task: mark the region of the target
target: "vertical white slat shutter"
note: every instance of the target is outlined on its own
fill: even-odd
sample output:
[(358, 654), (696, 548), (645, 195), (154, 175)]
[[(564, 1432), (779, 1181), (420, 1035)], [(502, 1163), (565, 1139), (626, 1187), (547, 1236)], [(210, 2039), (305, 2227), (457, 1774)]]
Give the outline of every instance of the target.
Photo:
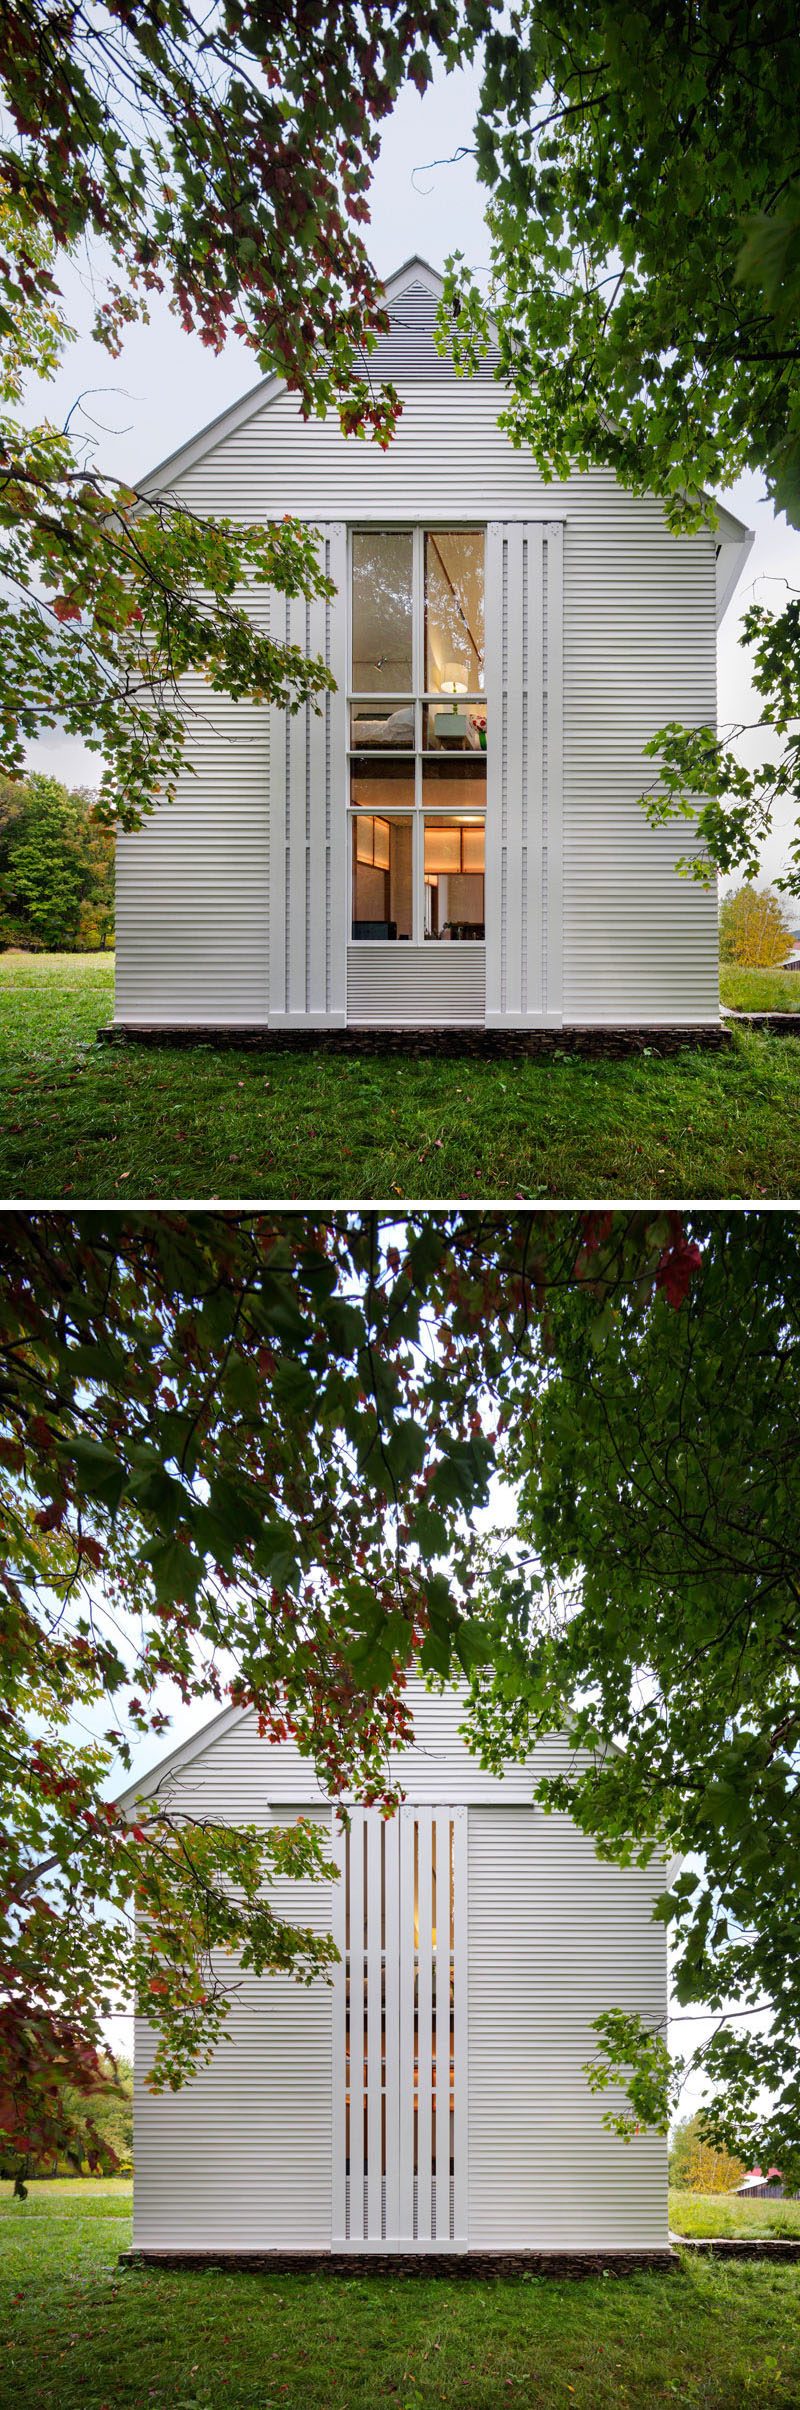
[(364, 2075), (365, 2071), (365, 2041), (364, 2018), (365, 1993), (364, 1916), (364, 1831), (362, 1818), (354, 1814), (349, 1840), (350, 1883), (349, 1888), (349, 1974), (350, 2030), (349, 2075), (350, 2080), (349, 2151), (349, 2236), (356, 2242), (364, 2237), (365, 2117)]
[(399, 2232), (400, 2164), (402, 2145), (401, 2122), (403, 2107), (400, 2090), (400, 1982), (392, 1979), (390, 1960), (395, 1930), (393, 1903), (399, 1902), (400, 1850), (399, 1818), (396, 1814), (385, 1825), (385, 2016), (386, 2158), (385, 2236), (388, 2247), (396, 2240)]
[[(351, 1809), (349, 1836), (335, 1826), (332, 1841), (334, 1860), (343, 1870), (334, 1907), (334, 1932), (342, 1958), (334, 1976), (332, 2241), (334, 2249), (447, 2251), (467, 2248), (467, 1810), (406, 1804), (384, 1829), (378, 1810)], [(455, 2039), (453, 2177), (451, 2194), (450, 2027), (451, 1949), (453, 1957)], [(433, 1886), (434, 1838), (436, 1855), (436, 1893)]]
[(435, 2021), (435, 2112), (434, 2153), (436, 2177), (435, 2232), (437, 2240), (450, 2236), (450, 1913), (451, 1810), (444, 1808), (435, 1812), (436, 1858), (435, 1944), (434, 1951)]
[(417, 1954), (417, 2235), (420, 2242), (429, 2241), (432, 2235), (432, 2198), (431, 2194), (432, 2154), (432, 1826), (431, 1810), (420, 1810), (417, 1815), (418, 1881)]
[(269, 1023), (287, 1026), (344, 1025), (346, 1014), (346, 798), (344, 790), (346, 753), (346, 531), (343, 522), (330, 522), (318, 529), (322, 562), (338, 589), (334, 601), (274, 598), (272, 624), (289, 643), (297, 644), (307, 657), (322, 656), (337, 680), (336, 692), (323, 696), (319, 713), (307, 704), (297, 712), (272, 710), (270, 736), (270, 942)]
[(487, 788), (486, 873), (486, 1021), (488, 1026), (561, 1026), (563, 1004), (562, 812), (563, 808), (563, 523), (507, 521), (490, 523), (487, 532), (486, 608)]

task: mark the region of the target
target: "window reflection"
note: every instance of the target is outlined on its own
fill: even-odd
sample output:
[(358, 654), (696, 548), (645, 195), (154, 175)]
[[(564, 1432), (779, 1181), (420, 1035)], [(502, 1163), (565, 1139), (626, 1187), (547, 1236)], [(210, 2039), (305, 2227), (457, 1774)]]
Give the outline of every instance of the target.
[(412, 530), (370, 530), (353, 534), (352, 642), (353, 646), (352, 683), (354, 693), (404, 694), (412, 687), (412, 574), (413, 540)]
[(484, 689), (484, 534), (482, 529), (450, 531), (426, 531), (424, 542), (425, 616), (425, 691), (476, 695)]

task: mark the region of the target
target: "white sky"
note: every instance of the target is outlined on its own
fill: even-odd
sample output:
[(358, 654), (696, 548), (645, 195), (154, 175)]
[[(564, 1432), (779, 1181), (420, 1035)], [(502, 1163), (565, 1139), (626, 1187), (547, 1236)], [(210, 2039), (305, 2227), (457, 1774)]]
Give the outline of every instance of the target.
[[(99, 387), (111, 389), (87, 395), (85, 407), (109, 432), (97, 431), (96, 458), (102, 470), (136, 478), (151, 469), (258, 381), (253, 354), (234, 336), (217, 359), (195, 337), (186, 336), (164, 302), (154, 305), (149, 325), (132, 328), (116, 363), (92, 342), (87, 331), (92, 319), (88, 264), (70, 270), (64, 284), (68, 308), (81, 331), (47, 397), (48, 415), (63, 422), (80, 392)], [(373, 190), (369, 249), (378, 272), (385, 278), (416, 252), (441, 271), (448, 252), (459, 248), (476, 271), (489, 268), (481, 193), (471, 158), (420, 173), (426, 163), (470, 144), (479, 78), (474, 69), (447, 78), (441, 69), (423, 98), (408, 86), (385, 130)], [(738, 645), (741, 609), (754, 594), (779, 607), (787, 580), (800, 586), (800, 532), (789, 528), (763, 497), (763, 481), (749, 474), (720, 498), (755, 530), (755, 545), (721, 631), (719, 643), (719, 725), (755, 716), (747, 656)], [(55, 734), (30, 748), (29, 761), (75, 783), (98, 784), (99, 760), (78, 741)], [(785, 862), (792, 811), (786, 804), (782, 823), (763, 854), (763, 876), (774, 877)], [(30, 419), (42, 414), (42, 387), (31, 394)], [(758, 760), (758, 740), (744, 743), (745, 759)]]

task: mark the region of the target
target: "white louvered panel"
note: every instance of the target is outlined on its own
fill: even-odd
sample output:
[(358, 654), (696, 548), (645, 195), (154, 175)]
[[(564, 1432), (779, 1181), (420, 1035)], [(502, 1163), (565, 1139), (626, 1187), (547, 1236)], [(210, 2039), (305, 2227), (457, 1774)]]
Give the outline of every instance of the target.
[[(453, 1911), (458, 1954), (457, 1984), (463, 1980), (466, 1947), (465, 1810), (404, 1807), (388, 1827), (376, 1809), (352, 1809), (349, 1835), (337, 1831), (332, 1842), (335, 1861), (350, 1872), (344, 1920), (337, 1926), (344, 1963), (335, 1988), (332, 2133), (340, 2157), (332, 2172), (333, 2248), (353, 2251), (416, 2250), (427, 2252), (464, 2247), (466, 2228), (465, 2118), (460, 2100), (452, 2184), (450, 2170), (450, 1851), (457, 1872)], [(437, 1874), (443, 1868), (444, 1921), (440, 1931), (438, 1881), (434, 1891), (434, 1839)], [(466, 2094), (466, 2062), (462, 2062), (458, 2081)], [(446, 2000), (440, 2029), (439, 1998)]]
[(297, 711), (272, 709), (270, 807), (270, 1023), (280, 1027), (343, 1023), (345, 1010), (345, 924), (346, 838), (344, 777), (345, 729), (346, 556), (345, 529), (337, 522), (320, 528), (321, 562), (338, 587), (336, 601), (295, 599), (283, 605), (282, 634), (308, 657), (322, 657), (337, 678), (337, 694), (323, 698), (319, 710), (308, 704)]
[[(406, 2108), (401, 2096), (401, 2062), (400, 2033), (402, 1974), (401, 1969), (396, 1983), (385, 1981), (385, 2078), (386, 2112), (385, 2238), (389, 2244), (399, 2236), (401, 2169), (401, 2122)], [(386, 1904), (386, 1949), (390, 1946), (392, 1913), (389, 1904), (397, 1900), (400, 1917), (402, 1913), (399, 1818), (395, 1816), (384, 1827)]]
[(364, 1989), (365, 1967), (364, 1938), (365, 1895), (364, 1886), (364, 1818), (362, 1812), (354, 1811), (347, 1846), (349, 1873), (349, 1951), (348, 1958), (350, 2031), (348, 2060), (349, 2118), (349, 2200), (348, 2239), (354, 2242), (364, 2239), (369, 2231), (364, 2217), (365, 2199), (365, 2044)]
[(435, 1859), (434, 2026), (435, 2110), (433, 2144), (436, 2190), (434, 2232), (437, 2240), (450, 2238), (451, 2077), (450, 2021), (451, 2017), (451, 1879), (453, 1836), (452, 1812), (448, 1807), (434, 1811)]
[[(118, 836), (116, 871), (116, 974), (115, 1019), (119, 1022), (257, 1022), (266, 1020), (267, 987), (268, 811), (269, 730), (267, 710), (212, 693), (203, 680), (188, 676), (182, 683), (189, 728), (187, 758), (198, 774), (182, 773), (174, 803), (159, 808), (137, 834)], [(264, 596), (252, 598), (252, 613), (262, 627), (266, 625)]]
[(366, 1950), (367, 2054), (367, 2137), (369, 2236), (372, 2241), (381, 2241), (384, 2231), (383, 2166), (384, 1980), (390, 1982), (394, 1971), (388, 1962), (392, 1947), (392, 1937), (387, 1933), (386, 1960), (384, 1965), (383, 1931), (385, 1910), (382, 1855), (383, 1823), (379, 1814), (372, 1810), (365, 1818), (367, 1845), (367, 1946)]
[(417, 2002), (417, 2049), (416, 2088), (417, 2130), (417, 2216), (416, 2233), (420, 2242), (430, 2241), (433, 2232), (431, 2190), (432, 2162), (432, 1873), (432, 1816), (420, 1810), (413, 1817), (415, 1852)]
[(672, 718), (715, 723), (714, 559), (701, 538), (676, 540), (655, 523), (647, 545), (630, 542), (625, 512), (610, 517), (603, 547), (589, 541), (577, 521), (565, 530), (565, 788), (567, 799), (564, 886), (565, 1018), (571, 1022), (701, 1021), (716, 1018), (718, 1007), (717, 897), (675, 873), (676, 857), (692, 850), (689, 824), (652, 832), (643, 817), (636, 798), (655, 781), (655, 765), (646, 760), (642, 748), (656, 727)]
[[(414, 2112), (415, 2068), (416, 1969), (414, 1944), (415, 1912), (414, 1822), (412, 1812), (404, 1806), (399, 1810), (399, 1880), (398, 1995), (398, 2199), (397, 2238), (416, 2235), (415, 2117)], [(405, 1949), (400, 1946), (402, 1936), (406, 1941)]]
[(332, 2144), (332, 2235), (334, 2242), (346, 2238), (348, 2218), (347, 2158), (349, 2150), (347, 2060), (349, 2041), (348, 1992), (349, 1970), (348, 1961), (349, 1916), (345, 1834), (335, 1817), (332, 1822), (331, 1855), (338, 1870), (338, 1879), (332, 1884), (332, 1937), (340, 1955), (333, 1969), (332, 1992), (332, 2097), (331, 2120)]
[(487, 715), (490, 740), (487, 756), (486, 1017), (488, 1026), (560, 1026), (562, 993), (562, 525), (509, 520), (490, 523), (487, 533), (486, 664)]
[(473, 1808), (469, 1822), (470, 1987), (469, 1994), (470, 2245), (474, 2248), (646, 2248), (664, 2246), (667, 2238), (666, 2144), (647, 2134), (626, 2145), (604, 2132), (600, 2118), (613, 2096), (592, 2096), (582, 2070), (594, 2049), (591, 2021), (603, 2007), (626, 2006), (658, 2021), (667, 2008), (665, 1931), (649, 1917), (653, 1897), (663, 1886), (663, 1869), (623, 1870), (599, 1862), (590, 1843), (564, 1817), (544, 1818), (527, 1809)]
[(349, 944), (347, 951), (347, 1016), (349, 1025), (384, 1023), (399, 1026), (419, 1026), (429, 1023), (448, 1025), (482, 1025), (484, 1020), (485, 948), (480, 942), (433, 942), (417, 947), (397, 941), (386, 943), (378, 941)]
[[(331, 2096), (331, 1990), (322, 1979), (308, 1987), (281, 1975), (260, 1980), (232, 1969), (239, 1988), (229, 2022), (231, 2041), (221, 2042), (210, 2064), (179, 2092), (150, 2096), (143, 2081), (154, 2056), (153, 2037), (144, 2020), (136, 2020), (134, 2246), (155, 2249), (327, 2249), (330, 2243), (332, 2155)], [(331, 1885), (278, 1879), (270, 1888), (276, 1912), (300, 1925), (326, 1931), (331, 1915)], [(222, 1973), (231, 1979), (231, 1961), (222, 1960)], [(318, 1820), (328, 1826), (329, 1812), (317, 1810)], [(294, 1821), (290, 1811), (277, 1821)]]
[[(411, 378), (436, 376), (453, 384), (452, 362), (436, 353), (433, 337), (438, 304), (438, 297), (424, 282), (414, 279), (407, 283), (392, 305), (392, 321), (389, 333), (379, 337), (370, 358), (370, 378), (375, 383), (386, 380), (394, 383)], [(498, 353), (493, 345), (486, 358), (480, 362), (478, 376), (491, 379)]]

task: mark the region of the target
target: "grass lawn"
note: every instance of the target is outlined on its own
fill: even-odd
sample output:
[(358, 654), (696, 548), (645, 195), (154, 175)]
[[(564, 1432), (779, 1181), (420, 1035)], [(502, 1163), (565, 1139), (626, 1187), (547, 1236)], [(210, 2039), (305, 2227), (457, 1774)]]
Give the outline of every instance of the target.
[(775, 1012), (800, 1011), (800, 973), (775, 970), (751, 970), (737, 964), (721, 963), (720, 968), (720, 992), (722, 1004), (744, 1011), (764, 1011)]
[(800, 2199), (741, 2199), (723, 2194), (704, 2196), (688, 2191), (671, 2190), (668, 2201), (671, 2233), (687, 2236), (737, 2236), (741, 2238), (773, 2237), (800, 2241)]
[(0, 2402), (9, 2410), (196, 2410), (402, 2410), (438, 2410), (441, 2404), (472, 2410), (619, 2410), (658, 2410), (678, 2403), (711, 2410), (795, 2410), (800, 2394), (800, 2268), (684, 2261), (672, 2272), (561, 2282), (535, 2276), (486, 2282), (385, 2276), (344, 2280), (312, 2270), (296, 2275), (117, 2267), (117, 2252), (128, 2241), (130, 2186), (93, 2183), (32, 2185), (26, 2204), (13, 2204), (9, 2185), (0, 2186)]
[(113, 959), (100, 956), (28, 956), (8, 951), (0, 960), (0, 1192), (7, 1199), (255, 1198), (690, 1197), (782, 1198), (800, 1195), (800, 1042), (737, 1030), (729, 1051), (595, 1063), (568, 1054), (554, 1060), (467, 1061), (227, 1051), (203, 1041), (187, 1050), (97, 1046), (95, 1029), (112, 1015)]

